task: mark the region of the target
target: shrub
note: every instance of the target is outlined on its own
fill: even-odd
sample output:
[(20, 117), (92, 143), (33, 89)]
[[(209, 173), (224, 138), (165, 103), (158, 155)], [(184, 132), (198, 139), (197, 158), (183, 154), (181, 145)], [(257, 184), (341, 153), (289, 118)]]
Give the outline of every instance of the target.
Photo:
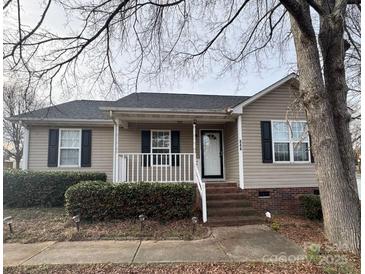
[(278, 222), (274, 221), (271, 223), (271, 228), (275, 231), (279, 231), (280, 228), (280, 224)]
[(124, 183), (118, 184), (87, 181), (72, 186), (65, 192), (66, 208), (67, 212), (71, 215), (76, 214), (80, 214), (81, 218), (90, 220), (119, 219), (135, 218), (142, 213), (148, 218), (163, 221), (186, 218), (192, 216), (195, 199), (195, 186), (187, 183)]
[(311, 244), (307, 249), (306, 251), (307, 259), (308, 260), (313, 263), (315, 263), (315, 264), (319, 262), (321, 258), (320, 256), (321, 252), (321, 248), (320, 245), (316, 244)]
[(322, 213), (322, 209), (321, 205), (320, 196), (319, 195), (309, 194), (304, 194), (306, 195), (301, 195), (299, 199), (304, 210), (304, 215), (308, 218), (314, 220), (321, 220), (323, 216)]
[(43, 206), (51, 207), (64, 205), (64, 194), (68, 187), (84, 180), (95, 180), (106, 181), (106, 173), (72, 172), (61, 172), (57, 171), (51, 172), (25, 171), (5, 171), (3, 179), (3, 192), (4, 206), (9, 207), (20, 207)]

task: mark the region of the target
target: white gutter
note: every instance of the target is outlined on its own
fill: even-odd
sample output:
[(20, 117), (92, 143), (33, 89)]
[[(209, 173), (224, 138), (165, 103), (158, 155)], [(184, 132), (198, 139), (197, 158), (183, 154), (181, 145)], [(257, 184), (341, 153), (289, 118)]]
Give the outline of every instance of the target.
[(231, 112), (230, 110), (214, 109), (206, 109), (208, 110), (200, 109), (190, 109), (158, 108), (144, 108), (122, 107), (99, 107), (100, 110), (107, 111), (130, 112), (128, 113), (133, 112), (133, 113), (137, 112), (144, 113), (148, 112), (149, 113), (179, 113), (193, 114), (197, 113), (201, 114), (223, 114), (227, 115)]
[(11, 121), (48, 121), (67, 122), (84, 122), (88, 121), (93, 122), (112, 122), (112, 120), (110, 119), (83, 119), (57, 118), (45, 118), (27, 117), (19, 117), (21, 118), (13, 117), (9, 117), (4, 119)]

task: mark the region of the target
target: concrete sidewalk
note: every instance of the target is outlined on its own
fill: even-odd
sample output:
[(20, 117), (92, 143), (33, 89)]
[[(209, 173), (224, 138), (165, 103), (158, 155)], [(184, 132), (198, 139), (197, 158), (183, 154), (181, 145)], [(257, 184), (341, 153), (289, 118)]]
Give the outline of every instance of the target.
[(304, 255), (303, 250), (297, 245), (263, 225), (253, 225), (249, 226), (213, 228), (211, 237), (203, 240), (185, 241), (93, 241), (67, 242), (47, 242), (31, 244), (4, 244), (4, 266), (51, 264), (76, 264), (99, 263), (155, 263), (178, 262), (228, 262), (261, 261), (282, 256), (293, 259), (302, 259)]

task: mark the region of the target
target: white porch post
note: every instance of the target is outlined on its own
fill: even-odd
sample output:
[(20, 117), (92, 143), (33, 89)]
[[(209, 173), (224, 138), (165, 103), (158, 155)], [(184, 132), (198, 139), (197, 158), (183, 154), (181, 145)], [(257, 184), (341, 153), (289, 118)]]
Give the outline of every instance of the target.
[(237, 119), (237, 127), (238, 145), (238, 152), (239, 170), (239, 187), (242, 189), (244, 189), (244, 177), (243, 158), (243, 152), (242, 133), (242, 115), (239, 115)]
[(115, 160), (116, 170), (116, 182), (120, 181), (119, 180), (119, 155), (118, 157), (119, 149), (119, 119), (117, 119), (116, 122), (116, 156)]
[(193, 159), (194, 167), (193, 165), (194, 171), (195, 174), (195, 166), (197, 165), (196, 158), (196, 123), (194, 120), (193, 125)]
[(115, 166), (116, 160), (116, 124), (114, 121), (113, 134), (113, 182), (116, 182), (116, 178), (115, 174), (116, 170), (116, 164)]
[(24, 132), (23, 149), (22, 164), (22, 168), (23, 170), (27, 170), (28, 168), (29, 149), (29, 128), (25, 126), (24, 127)]
[(118, 155), (119, 151), (119, 121), (118, 119), (114, 121), (114, 125), (113, 146), (113, 182), (117, 182), (119, 178), (119, 171), (118, 173), (119, 165), (119, 159)]

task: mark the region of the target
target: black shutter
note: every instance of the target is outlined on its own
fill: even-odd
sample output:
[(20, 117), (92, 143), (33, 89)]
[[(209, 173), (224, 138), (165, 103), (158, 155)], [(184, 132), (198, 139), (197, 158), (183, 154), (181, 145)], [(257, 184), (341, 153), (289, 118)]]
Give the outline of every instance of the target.
[(82, 130), (82, 135), (81, 154), (81, 167), (91, 167), (91, 158), (92, 140), (92, 131), (90, 130)]
[[(151, 132), (148, 130), (142, 130), (141, 134), (141, 152), (144, 153), (151, 153)], [(143, 167), (150, 166), (150, 156), (144, 155), (143, 158)]]
[(57, 129), (51, 129), (49, 130), (48, 149), (48, 167), (57, 167), (58, 165), (58, 152), (59, 134), (59, 130)]
[[(180, 132), (178, 131), (171, 131), (171, 153), (180, 153)], [(179, 156), (172, 156), (172, 166), (179, 166), (179, 162), (180, 162)], [(176, 159), (176, 164), (175, 161), (175, 157)]]
[(310, 148), (309, 147), (310, 152), (311, 160), (310, 158), (312, 164), (313, 162), (314, 164), (314, 158), (313, 154), (312, 145), (311, 135), (309, 133), (309, 136)]
[(269, 121), (261, 121), (261, 132), (262, 152), (262, 159), (263, 163), (271, 163), (273, 162), (272, 149), (272, 139), (271, 126), (271, 122)]

